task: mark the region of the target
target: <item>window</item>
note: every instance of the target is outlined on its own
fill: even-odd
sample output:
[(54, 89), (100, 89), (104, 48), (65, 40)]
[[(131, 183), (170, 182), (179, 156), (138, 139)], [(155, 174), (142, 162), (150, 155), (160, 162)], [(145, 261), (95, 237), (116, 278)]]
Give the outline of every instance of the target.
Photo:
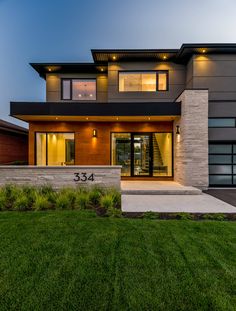
[(74, 133), (36, 133), (36, 161), (37, 165), (50, 165), (54, 166), (67, 165), (74, 165), (75, 156)]
[(229, 143), (225, 144), (219, 143), (210, 143), (209, 148), (209, 184), (215, 186), (231, 186), (236, 185), (236, 145)]
[(119, 92), (150, 92), (163, 91), (167, 91), (168, 87), (168, 75), (167, 71), (157, 71), (135, 72), (129, 71), (131, 72), (119, 72)]
[(235, 119), (233, 118), (211, 118), (208, 120), (208, 124), (209, 128), (220, 127), (235, 127)]
[(83, 101), (81, 100), (87, 101), (96, 100), (96, 79), (62, 79), (62, 99), (65, 100), (70, 100)]

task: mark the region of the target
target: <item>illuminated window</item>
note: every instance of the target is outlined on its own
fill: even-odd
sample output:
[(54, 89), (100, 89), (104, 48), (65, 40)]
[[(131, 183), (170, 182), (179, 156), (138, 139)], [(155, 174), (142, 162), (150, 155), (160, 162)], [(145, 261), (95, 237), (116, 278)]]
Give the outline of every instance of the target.
[(148, 92), (165, 91), (168, 89), (167, 84), (167, 74), (169, 74), (165, 71), (151, 71), (149, 72), (120, 72), (119, 75), (119, 92)]
[(62, 99), (65, 100), (87, 101), (96, 100), (96, 79), (63, 79), (62, 82)]
[(74, 165), (75, 156), (74, 133), (36, 133), (36, 161), (37, 165), (50, 165), (54, 166), (69, 165)]

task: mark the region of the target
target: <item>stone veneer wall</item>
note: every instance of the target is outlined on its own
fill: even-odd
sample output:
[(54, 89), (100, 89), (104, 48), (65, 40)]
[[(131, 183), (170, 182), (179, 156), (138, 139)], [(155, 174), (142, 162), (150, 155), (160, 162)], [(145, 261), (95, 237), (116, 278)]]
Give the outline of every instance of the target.
[[(208, 90), (185, 90), (176, 101), (181, 101), (181, 117), (175, 120), (173, 124), (174, 128), (173, 130), (174, 134), (174, 180), (186, 186), (194, 186), (205, 190), (208, 186)], [(180, 135), (176, 135), (176, 125), (180, 125)]]
[[(0, 166), (0, 186), (7, 184), (30, 185), (34, 186), (38, 186), (46, 184), (50, 184), (56, 189), (64, 187), (74, 187), (82, 185), (86, 187), (96, 185), (107, 188), (112, 187), (116, 188), (120, 191), (121, 166)], [(93, 174), (94, 174), (94, 181), (89, 180), (85, 181), (76, 181), (73, 179), (77, 179), (76, 173), (79, 173), (82, 180), (86, 179), (85, 178), (82, 173), (87, 173), (87, 178)]]

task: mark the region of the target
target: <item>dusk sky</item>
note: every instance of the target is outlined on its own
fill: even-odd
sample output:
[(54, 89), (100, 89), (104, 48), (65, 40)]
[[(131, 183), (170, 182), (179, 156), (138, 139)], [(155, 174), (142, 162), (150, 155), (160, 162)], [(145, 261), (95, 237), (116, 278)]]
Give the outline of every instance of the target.
[(155, 0), (65, 0), (0, 0), (0, 118), (9, 121), (26, 126), (28, 125), (9, 117), (9, 101), (45, 101), (45, 83), (29, 65), (29, 62), (81, 62), (92, 61), (90, 49), (95, 48), (179, 48), (182, 43), (231, 43), (236, 42), (236, 0), (200, 0), (196, 1), (190, 0), (167, 0), (163, 1)]

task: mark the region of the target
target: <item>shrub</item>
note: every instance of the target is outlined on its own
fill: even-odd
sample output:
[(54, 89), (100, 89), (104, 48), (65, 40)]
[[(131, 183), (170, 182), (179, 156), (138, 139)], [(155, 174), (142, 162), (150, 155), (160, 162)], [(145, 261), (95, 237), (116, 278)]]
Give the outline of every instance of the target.
[(107, 214), (109, 217), (113, 217), (118, 218), (122, 217), (122, 213), (121, 209), (116, 208), (112, 207), (109, 207), (107, 210)]
[(193, 220), (194, 218), (194, 216), (192, 214), (184, 212), (179, 212), (181, 213), (176, 213), (175, 216), (177, 219), (184, 220)]
[(3, 190), (1, 188), (0, 193), (0, 211), (2, 211), (6, 209), (7, 203), (7, 199)]
[(67, 194), (59, 193), (56, 199), (55, 204), (55, 208), (58, 209), (68, 209), (70, 206), (70, 199), (68, 195)]
[(21, 194), (21, 189), (15, 185), (9, 184), (5, 186), (4, 186), (2, 190), (6, 199), (5, 204), (5, 209), (12, 209), (15, 201)]
[(112, 195), (113, 199), (114, 208), (115, 207), (120, 209), (121, 207), (121, 194), (117, 189), (113, 188), (112, 189), (108, 189), (108, 194)]
[(226, 215), (225, 215), (221, 213), (214, 213), (212, 214), (206, 214), (202, 215), (202, 219), (207, 220), (213, 220), (222, 221), (226, 219)]
[(30, 200), (22, 191), (22, 194), (14, 201), (13, 205), (13, 209), (17, 211), (23, 211), (30, 210), (32, 206), (31, 202), (30, 204)]
[(112, 193), (108, 193), (106, 194), (102, 196), (101, 195), (100, 202), (101, 207), (107, 210), (110, 208), (114, 208), (115, 207), (114, 202), (114, 198)]
[(44, 195), (47, 195), (55, 192), (53, 188), (52, 189), (52, 185), (48, 184), (46, 184), (42, 185), (39, 189), (39, 192)]
[(70, 188), (66, 188), (62, 189), (59, 193), (59, 197), (61, 195), (65, 197), (67, 197), (68, 201), (68, 205), (67, 208), (71, 208), (73, 209), (74, 207), (77, 194), (75, 190), (76, 189)]
[(148, 212), (143, 213), (143, 218), (146, 219), (159, 219), (160, 217), (159, 213), (150, 211), (146, 211)]
[(90, 204), (89, 192), (88, 194), (88, 192), (84, 192), (80, 191), (82, 192), (78, 192), (76, 196), (75, 203), (75, 208), (78, 209), (84, 209), (89, 208)]
[(45, 210), (50, 208), (50, 203), (48, 201), (47, 197), (39, 193), (37, 193), (35, 197), (35, 200), (33, 205), (32, 208), (37, 211), (41, 210)]
[(36, 195), (37, 193), (37, 189), (35, 187), (31, 186), (29, 186), (27, 185), (22, 188), (23, 195), (27, 197), (28, 201), (28, 207), (29, 209), (32, 208), (33, 204), (34, 204)]
[(98, 188), (99, 187), (95, 187), (91, 189), (89, 193), (89, 202), (92, 207), (97, 207), (99, 205), (100, 199), (102, 195), (102, 189)]

